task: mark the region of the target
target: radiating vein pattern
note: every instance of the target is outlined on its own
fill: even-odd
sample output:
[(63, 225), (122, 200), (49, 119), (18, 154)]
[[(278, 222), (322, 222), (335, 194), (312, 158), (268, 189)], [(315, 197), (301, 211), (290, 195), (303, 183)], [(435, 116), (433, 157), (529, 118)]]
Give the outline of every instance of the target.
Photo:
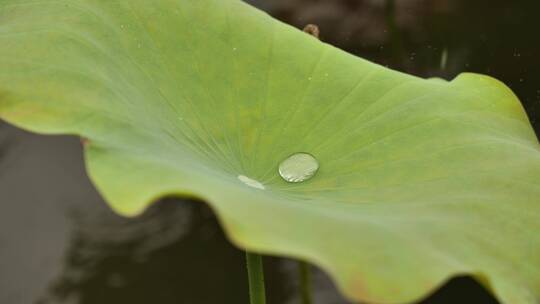
[[(121, 214), (137, 215), (163, 195), (180, 195), (204, 199), (216, 211), (229, 238), (238, 245), (255, 251), (301, 257), (327, 269), (347, 296), (357, 302), (396, 303), (417, 301), (453, 275), (472, 274), (504, 303), (538, 304), (540, 295), (540, 209), (540, 147), (517, 97), (505, 85), (485, 76), (464, 73), (452, 81), (428, 80), (392, 71), (334, 48), (237, 0), (0, 0), (0, 117), (22, 128), (49, 134), (74, 134), (88, 139), (84, 149), (89, 174), (109, 204)], [(312, 162), (283, 162), (298, 153)]]

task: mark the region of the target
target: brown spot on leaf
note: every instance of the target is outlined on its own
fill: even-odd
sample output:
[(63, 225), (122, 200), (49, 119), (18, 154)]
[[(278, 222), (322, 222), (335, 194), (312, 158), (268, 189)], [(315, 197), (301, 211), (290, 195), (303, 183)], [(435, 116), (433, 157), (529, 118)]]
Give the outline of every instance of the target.
[(369, 293), (366, 286), (365, 285), (364, 280), (362, 276), (359, 276), (352, 280), (353, 292), (355, 298), (362, 299), (369, 299)]
[(86, 146), (90, 143), (90, 140), (88, 138), (82, 137), (81, 136), (80, 141), (84, 148)]

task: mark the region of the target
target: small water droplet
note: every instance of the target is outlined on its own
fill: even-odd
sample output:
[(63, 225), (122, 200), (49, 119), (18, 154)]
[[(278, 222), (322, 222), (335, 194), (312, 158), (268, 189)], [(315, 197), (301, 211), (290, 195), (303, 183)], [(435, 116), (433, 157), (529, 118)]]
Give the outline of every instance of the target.
[(279, 168), (279, 173), (282, 178), (287, 182), (296, 183), (303, 182), (310, 179), (315, 175), (319, 168), (319, 164), (317, 160), (310, 154), (306, 153), (295, 153), (280, 163)]
[(264, 185), (257, 181), (248, 177), (243, 175), (239, 175), (238, 178), (241, 181), (245, 184), (251, 187), (263, 190), (265, 189)]

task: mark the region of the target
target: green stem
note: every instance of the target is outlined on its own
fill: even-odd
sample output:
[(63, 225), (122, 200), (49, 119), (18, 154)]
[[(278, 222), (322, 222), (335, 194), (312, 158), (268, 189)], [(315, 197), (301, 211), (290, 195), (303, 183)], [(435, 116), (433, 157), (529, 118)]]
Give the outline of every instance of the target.
[(247, 267), (249, 284), (250, 304), (265, 304), (266, 302), (265, 290), (264, 275), (262, 260), (262, 256), (254, 253), (246, 252)]
[(305, 262), (300, 261), (299, 263), (300, 281), (301, 294), (302, 300), (302, 304), (312, 304), (311, 286), (310, 265)]

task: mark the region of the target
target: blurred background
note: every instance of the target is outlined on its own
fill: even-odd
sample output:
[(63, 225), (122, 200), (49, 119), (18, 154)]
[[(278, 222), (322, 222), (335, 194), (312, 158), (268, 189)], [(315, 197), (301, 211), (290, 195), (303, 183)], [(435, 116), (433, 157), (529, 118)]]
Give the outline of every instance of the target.
[[(228, 242), (210, 210), (201, 202), (164, 199), (139, 218), (125, 219), (113, 214), (104, 203), (85, 174), (81, 146), (78, 139), (70, 137), (47, 137), (26, 133), (0, 122), (0, 304), (91, 304), (248, 303), (244, 255)], [(540, 38), (537, 31), (540, 27), (540, 2), (536, 0), (307, 0), (250, 0), (249, 2), (285, 22), (300, 28), (311, 22), (320, 27), (322, 40), (352, 53), (389, 67), (424, 77), (439, 77), (450, 79), (465, 71), (487, 74), (502, 80), (514, 90), (522, 102), (538, 135), (540, 128)], [(267, 257), (265, 262), (269, 303), (290, 304), (299, 303), (297, 264), (293, 261), (280, 258)], [(421, 303), (498, 303), (473, 279), (464, 277), (452, 280)], [(314, 268), (313, 280), (315, 299), (317, 304), (335, 304), (346, 303), (327, 276)]]

